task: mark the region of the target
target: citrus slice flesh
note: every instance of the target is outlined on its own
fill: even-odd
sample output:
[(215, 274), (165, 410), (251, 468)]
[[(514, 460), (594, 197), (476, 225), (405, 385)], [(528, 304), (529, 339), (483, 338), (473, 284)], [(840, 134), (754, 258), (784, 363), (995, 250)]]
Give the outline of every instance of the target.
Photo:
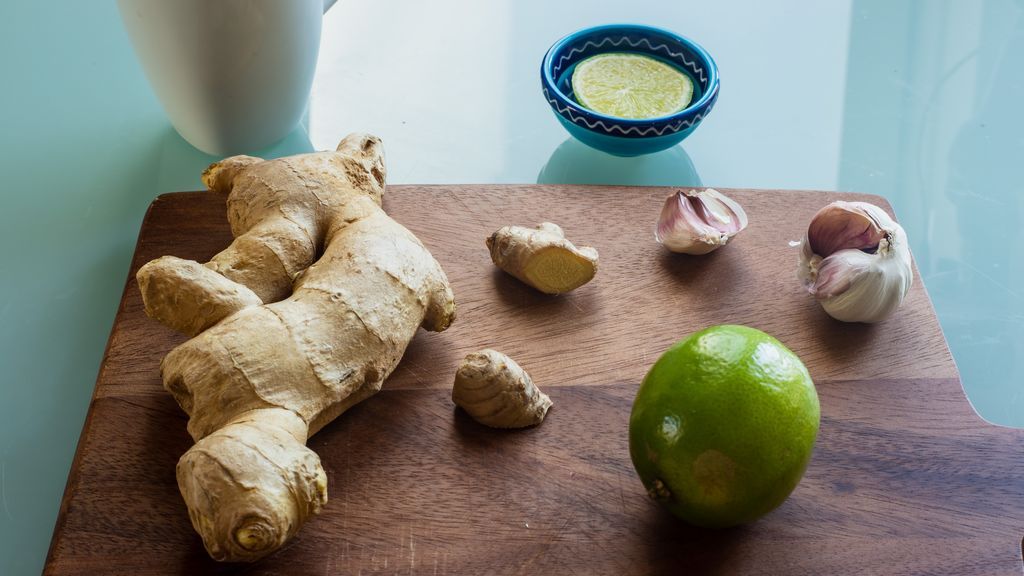
[(665, 116), (675, 113), (689, 105), (693, 94), (693, 83), (689, 76), (664, 62), (644, 55), (627, 53), (607, 53), (593, 56), (579, 63), (573, 72), (571, 82), (576, 100), (585, 107), (601, 114), (629, 119), (644, 119)]

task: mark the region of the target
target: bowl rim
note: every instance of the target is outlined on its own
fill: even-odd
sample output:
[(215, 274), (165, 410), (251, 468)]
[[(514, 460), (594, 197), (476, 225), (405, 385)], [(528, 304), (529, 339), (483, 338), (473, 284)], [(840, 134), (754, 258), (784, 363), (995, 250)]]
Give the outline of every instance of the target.
[[(544, 55), (541, 68), (544, 88), (563, 104), (571, 107), (584, 114), (592, 116), (596, 119), (614, 122), (623, 126), (643, 127), (667, 124), (699, 114), (705, 106), (717, 99), (719, 84), (719, 77), (717, 64), (708, 52), (702, 46), (686, 37), (666, 29), (642, 24), (619, 23), (598, 25), (581, 29), (564, 36), (552, 44)], [(708, 70), (707, 89), (703, 91), (701, 98), (681, 110), (669, 115), (642, 119), (631, 119), (603, 114), (584, 107), (564, 94), (557, 86), (552, 74), (554, 54), (571, 41), (582, 35), (606, 30), (654, 32), (668, 37), (691, 50), (700, 57)]]

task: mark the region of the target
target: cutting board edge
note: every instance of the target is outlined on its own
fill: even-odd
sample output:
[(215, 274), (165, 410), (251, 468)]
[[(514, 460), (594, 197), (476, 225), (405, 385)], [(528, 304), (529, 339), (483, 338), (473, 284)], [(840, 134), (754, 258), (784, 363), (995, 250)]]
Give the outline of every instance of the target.
[[(761, 192), (777, 194), (813, 194), (853, 196), (878, 204), (894, 215), (895, 211), (888, 199), (878, 194), (856, 191), (823, 190), (810, 188), (806, 189), (746, 188), (702, 186), (645, 186), (598, 184), (548, 184), (514, 183), (483, 184), (478, 183), (440, 184), (387, 184), (385, 191), (385, 199), (387, 195), (387, 190), (395, 188), (435, 188), (439, 189), (452, 188), (509, 189), (525, 189), (537, 187), (571, 189), (589, 189), (598, 188), (603, 189), (624, 188), (654, 190), (660, 189), (669, 190), (712, 188), (725, 192)], [(219, 194), (208, 190), (193, 190), (162, 193), (155, 197), (147, 210), (146, 217), (156, 204), (195, 194)]]

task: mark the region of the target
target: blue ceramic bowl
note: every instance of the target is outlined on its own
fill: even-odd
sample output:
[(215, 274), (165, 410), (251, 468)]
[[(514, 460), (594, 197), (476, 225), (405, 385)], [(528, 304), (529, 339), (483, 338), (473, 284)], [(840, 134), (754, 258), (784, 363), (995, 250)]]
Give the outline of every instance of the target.
[[(541, 78), (544, 96), (559, 120), (572, 136), (591, 147), (618, 156), (634, 156), (661, 151), (676, 145), (693, 132), (711, 110), (719, 95), (718, 69), (710, 55), (700, 46), (688, 39), (666, 30), (642, 25), (615, 24), (588, 28), (569, 35), (556, 42), (547, 52), (541, 65)], [(572, 73), (577, 63), (589, 57), (605, 52), (633, 52), (653, 57), (674, 66), (685, 73), (693, 80), (694, 92), (691, 105), (669, 116), (638, 120), (609, 116), (586, 109), (575, 101), (571, 84)]]

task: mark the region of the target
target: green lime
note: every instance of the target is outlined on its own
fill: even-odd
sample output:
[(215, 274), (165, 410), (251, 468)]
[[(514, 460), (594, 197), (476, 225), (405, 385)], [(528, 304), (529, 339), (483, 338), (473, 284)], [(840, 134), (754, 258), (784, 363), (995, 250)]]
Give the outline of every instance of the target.
[(578, 64), (572, 74), (571, 83), (576, 100), (583, 106), (599, 113), (622, 118), (633, 119), (655, 118), (672, 114), (686, 107), (690, 102), (693, 92), (693, 84), (689, 76), (668, 64), (644, 55), (627, 53), (607, 53), (590, 57)]
[(813, 382), (800, 359), (776, 339), (759, 330), (742, 326), (726, 325), (706, 328), (669, 347), (646, 375), (633, 404), (629, 427), (630, 454), (635, 468), (652, 498), (689, 524), (710, 527), (727, 527), (752, 521), (778, 507), (799, 483), (811, 456), (820, 420), (819, 402)]

